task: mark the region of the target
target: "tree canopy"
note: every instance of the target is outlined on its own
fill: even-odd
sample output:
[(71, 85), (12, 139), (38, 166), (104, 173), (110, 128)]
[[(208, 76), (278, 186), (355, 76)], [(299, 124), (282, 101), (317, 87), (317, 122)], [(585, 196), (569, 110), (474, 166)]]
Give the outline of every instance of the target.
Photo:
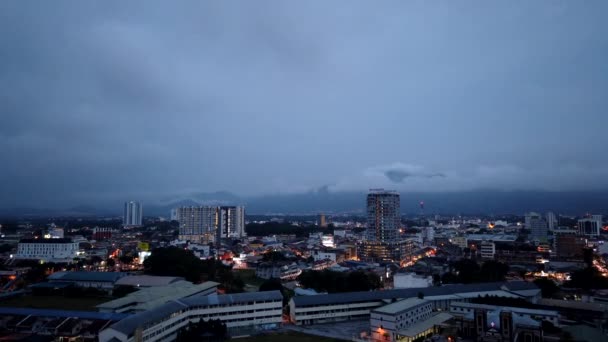
[(356, 271), (345, 273), (327, 270), (319, 271), (312, 271), (308, 270), (303, 272), (298, 279), (301, 285), (306, 288), (311, 288), (319, 292), (337, 293), (338, 292), (367, 291), (374, 290), (380, 288), (382, 284), (378, 275), (372, 272)]
[(153, 250), (151, 255), (144, 261), (144, 273), (152, 275), (163, 276), (173, 276), (182, 277), (189, 281), (197, 283), (203, 279), (203, 273), (209, 274), (212, 270), (206, 265), (190, 251), (175, 247), (168, 247), (166, 248), (157, 248)]
[(442, 283), (462, 283), (466, 284), (470, 283), (487, 282), (504, 281), (505, 277), (509, 270), (509, 265), (497, 261), (491, 260), (486, 261), (480, 266), (473, 260), (467, 259), (463, 259), (456, 262), (451, 265), (456, 272), (455, 274), (451, 273), (446, 273), (442, 278)]

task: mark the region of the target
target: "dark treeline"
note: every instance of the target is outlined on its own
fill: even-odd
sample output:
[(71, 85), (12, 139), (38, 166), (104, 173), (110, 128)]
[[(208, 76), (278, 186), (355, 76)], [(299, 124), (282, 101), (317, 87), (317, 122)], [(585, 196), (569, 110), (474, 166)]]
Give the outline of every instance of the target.
[(361, 271), (356, 271), (345, 273), (326, 270), (320, 271), (312, 271), (308, 270), (303, 272), (298, 278), (301, 285), (306, 288), (311, 288), (318, 292), (336, 293), (341, 292), (366, 291), (374, 290), (380, 288), (382, 284), (378, 275), (374, 273)]
[(180, 342), (210, 341), (222, 341), (227, 339), (227, 325), (218, 319), (206, 321), (202, 319), (199, 322), (195, 323), (190, 322), (187, 327), (180, 330), (177, 335), (175, 341)]
[(157, 248), (152, 251), (152, 255), (147, 258), (144, 262), (144, 273), (149, 275), (182, 277), (189, 281), (196, 283), (209, 280), (219, 282), (224, 289), (229, 293), (243, 292), (244, 282), (241, 278), (234, 276), (231, 267), (225, 266), (219, 261), (212, 259), (201, 260), (190, 251), (175, 247), (169, 247), (165, 248)]
[(246, 225), (246, 229), (247, 235), (252, 236), (280, 235), (285, 234), (293, 234), (299, 237), (307, 237), (310, 233), (321, 232), (329, 234), (333, 234), (334, 229), (332, 224), (325, 228), (322, 228), (315, 225), (303, 226), (296, 226), (288, 222), (283, 223), (277, 222), (267, 222), (265, 223), (251, 223)]
[(509, 269), (508, 265), (497, 261), (491, 260), (485, 261), (481, 266), (473, 260), (467, 259), (463, 259), (450, 265), (454, 272), (449, 272), (443, 275), (442, 280), (443, 284), (452, 283), (462, 283), (466, 284), (471, 283), (504, 281)]

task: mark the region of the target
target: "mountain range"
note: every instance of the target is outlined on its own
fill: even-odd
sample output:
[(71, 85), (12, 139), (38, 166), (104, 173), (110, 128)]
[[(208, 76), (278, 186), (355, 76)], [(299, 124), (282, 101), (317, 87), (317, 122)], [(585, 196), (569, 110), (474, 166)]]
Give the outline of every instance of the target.
[[(582, 215), (586, 213), (608, 213), (608, 191), (586, 192), (509, 191), (484, 190), (463, 192), (401, 192), (401, 214), (419, 214), (422, 210), (426, 214), (454, 215), (459, 214), (523, 214), (530, 211), (544, 212), (551, 211), (561, 214), (572, 215)], [(142, 200), (145, 216), (168, 216), (172, 208), (183, 206), (210, 205), (245, 205), (248, 214), (316, 214), (320, 213), (333, 214), (364, 214), (366, 192), (330, 192), (325, 187), (311, 192), (292, 194), (274, 194), (255, 196), (239, 196), (230, 192), (194, 193), (183, 195), (170, 195), (157, 200)], [(0, 216), (84, 216), (97, 215), (102, 216), (113, 215), (120, 216), (122, 212), (122, 200), (116, 202), (96, 204), (59, 209), (30, 208), (20, 207), (0, 209)], [(424, 201), (424, 210), (419, 204)]]

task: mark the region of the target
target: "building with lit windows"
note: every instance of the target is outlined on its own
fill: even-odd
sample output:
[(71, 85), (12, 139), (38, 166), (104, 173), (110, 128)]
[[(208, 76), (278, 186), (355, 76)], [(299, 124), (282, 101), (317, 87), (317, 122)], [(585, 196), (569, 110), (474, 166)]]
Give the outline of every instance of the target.
[(17, 252), (13, 257), (15, 259), (22, 259), (39, 260), (45, 262), (72, 262), (74, 258), (78, 256), (79, 248), (79, 243), (67, 238), (50, 238), (48, 239), (23, 239), (18, 243)]
[(176, 216), (179, 223), (179, 239), (185, 241), (208, 243), (212, 242), (218, 244), (222, 238), (241, 238), (246, 236), (245, 229), (245, 211), (243, 206), (223, 206), (219, 207), (213, 206), (200, 206), (198, 207), (182, 207), (177, 209)]
[(372, 310), (370, 314), (370, 328), (373, 341), (397, 341), (398, 331), (409, 327), (420, 321), (425, 320), (431, 317), (433, 313), (432, 309), (432, 305), (429, 301), (415, 297), (407, 299)]
[(399, 261), (411, 254), (414, 248), (412, 240), (401, 240), (399, 230), (401, 225), (400, 208), (400, 194), (394, 191), (386, 191), (383, 189), (372, 189), (367, 196), (367, 228), (365, 234), (365, 240), (358, 243), (357, 248), (357, 255), (361, 260), (376, 261)]

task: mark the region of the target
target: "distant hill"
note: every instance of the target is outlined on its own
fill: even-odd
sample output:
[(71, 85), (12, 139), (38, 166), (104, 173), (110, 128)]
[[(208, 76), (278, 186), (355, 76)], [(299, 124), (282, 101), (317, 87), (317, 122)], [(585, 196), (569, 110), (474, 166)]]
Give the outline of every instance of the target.
[[(522, 214), (529, 211), (545, 212), (550, 211), (562, 214), (575, 215), (582, 215), (586, 213), (608, 213), (608, 191), (586, 192), (507, 191), (498, 191), (486, 190), (480, 191), (439, 193), (401, 192), (401, 209), (403, 214), (420, 214), (419, 201), (425, 201), (424, 214)], [(203, 193), (195, 193), (183, 195), (168, 196), (158, 201), (143, 201), (144, 216), (168, 216), (172, 208), (183, 206), (210, 205), (245, 205), (248, 214), (292, 214), (339, 213), (364, 214), (366, 192), (331, 192), (322, 188), (321, 190), (295, 194), (283, 194), (243, 197), (227, 192)], [(106, 203), (92, 206), (80, 206), (62, 210), (38, 208), (12, 208), (0, 209), (0, 216), (60, 216), (121, 215), (122, 201), (115, 201), (110, 204)]]

